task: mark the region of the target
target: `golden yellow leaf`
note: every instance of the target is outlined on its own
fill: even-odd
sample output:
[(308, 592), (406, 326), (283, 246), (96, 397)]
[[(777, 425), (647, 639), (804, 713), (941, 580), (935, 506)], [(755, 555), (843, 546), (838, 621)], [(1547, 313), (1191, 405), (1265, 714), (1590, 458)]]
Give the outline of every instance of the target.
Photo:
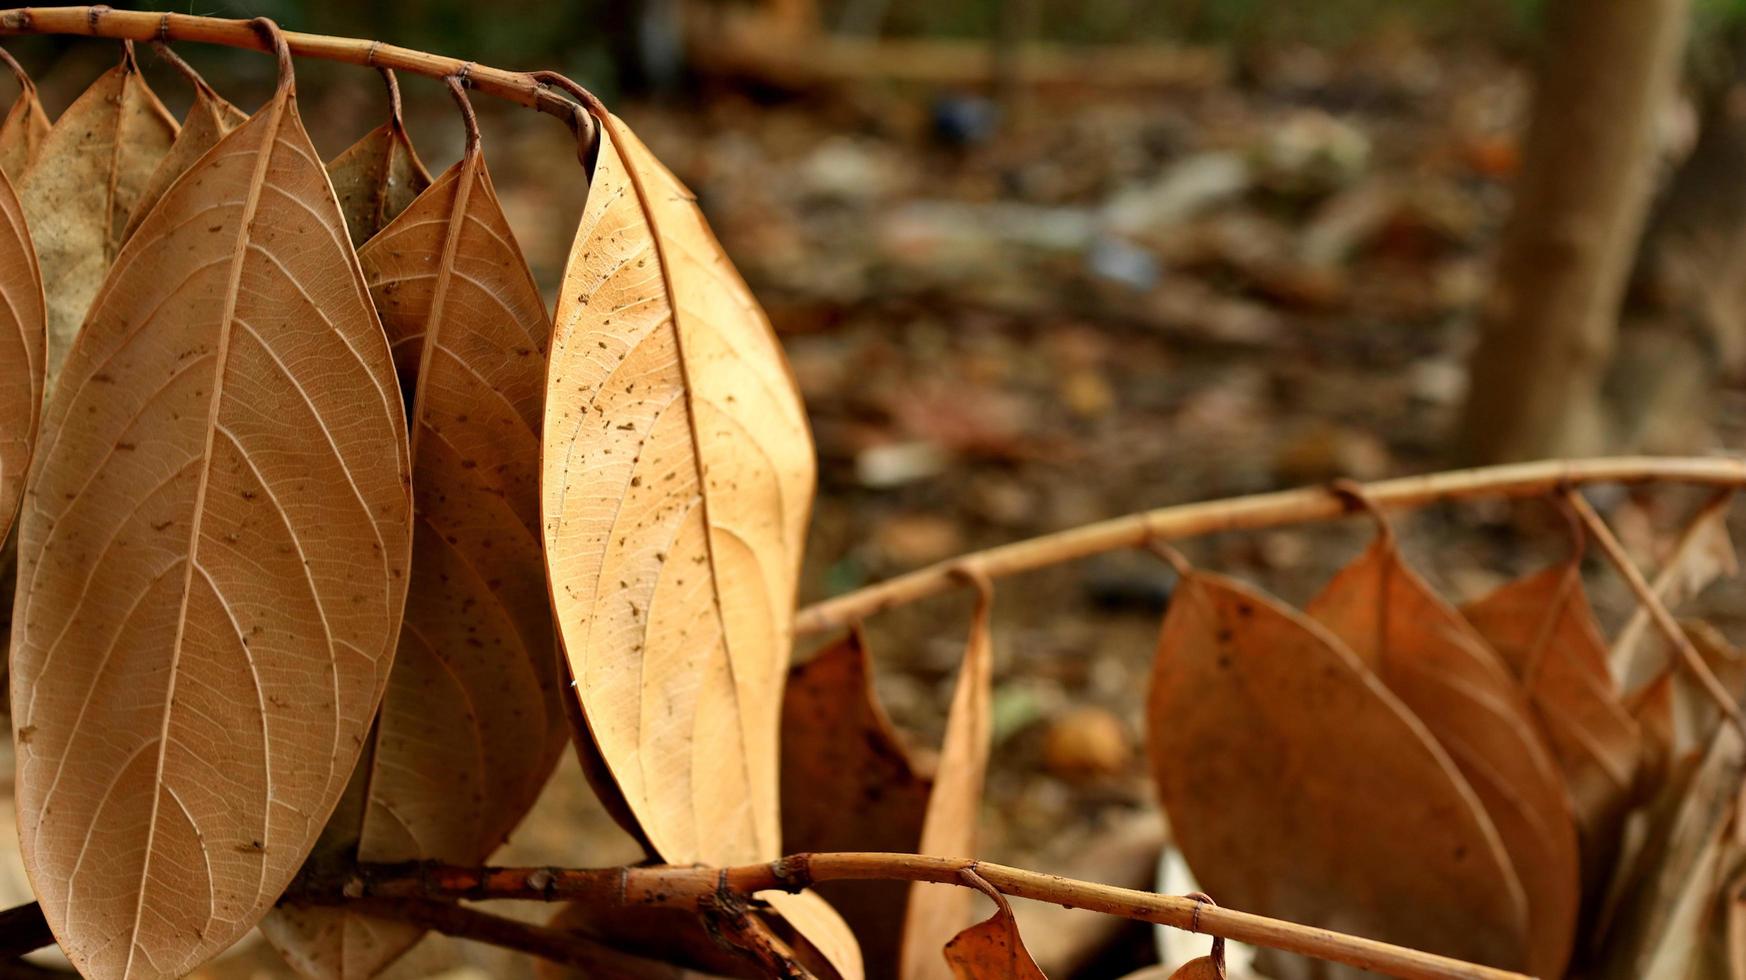
[[(0, 359), (0, 541), (7, 537), (24, 490), (26, 473), (35, 445), (42, 412), (45, 360), (45, 312), (42, 280), (20, 204), (9, 179), (0, 171), (0, 282), (0, 345), (6, 352)], [(9, 567), (3, 577), (11, 578)]]
[(38, 154), (51, 126), (33, 81), (7, 52), (0, 51), (0, 55), (13, 73), (20, 87), (20, 92), (0, 124), (0, 171), (16, 184)]
[(781, 693), (791, 641), (792, 605), (814, 474), (813, 453), (799, 398), (767, 321), (715, 242), (690, 195), (615, 118), (600, 126), (599, 158), (559, 298), (548, 381), (544, 435), (543, 507), (548, 569), (560, 633), (589, 731), (642, 828), (662, 858), (672, 863), (734, 864), (779, 856), (777, 754)]
[[(587, 739), (591, 739), (644, 837), (668, 863), (737, 864), (779, 856), (778, 742), (783, 684), (792, 643), (793, 601), (815, 477), (814, 451), (796, 386), (766, 317), (716, 241), (690, 193), (619, 120), (601, 111), (589, 198), (563, 275), (548, 373), (542, 447), (542, 515), (550, 592)], [(837, 943), (812, 922), (793, 922), (828, 955)], [(810, 921), (832, 916), (821, 901), (807, 909)], [(835, 964), (847, 979), (859, 976), (859, 962)]]
[[(974, 857), (990, 744), (992, 720), (992, 649), (989, 594), (984, 591), (973, 613), (969, 638), (950, 707), (936, 775), (923, 824), (919, 853), (951, 857)], [(972, 923), (974, 892), (964, 887), (931, 883), (912, 884), (904, 924), (899, 975), (906, 980), (950, 980), (952, 974), (938, 951)]]
[(1175, 839), (1199, 883), (1222, 905), (1508, 968), (1523, 966), (1528, 952), (1527, 907), (1500, 838), (1473, 791), (1429, 731), (1339, 640), (1312, 620), (1231, 579), (1196, 571), (1180, 581), (1162, 627), (1148, 707), (1148, 737), (1152, 766)]
[(251, 930), (298, 870), (350, 777), (386, 684), (405, 595), (412, 538), (408, 441), (389, 351), (320, 163), (299, 119), (287, 54), (282, 48), (280, 87), (271, 101), (178, 180), (122, 251), (49, 403), (20, 521), (20, 577), (13, 632), (12, 706), (18, 745), (17, 799), (23, 860), (55, 938), (87, 978), (180, 977)]
[(61, 366), (122, 243), (124, 229), (155, 168), (169, 150), (179, 127), (141, 77), (129, 43), (120, 64), (93, 83), (52, 126), (18, 188), (47, 289), (47, 382), (52, 391)]
[(403, 212), (432, 182), (432, 178), (419, 158), (404, 128), (398, 86), (392, 71), (383, 68), (382, 73), (388, 87), (390, 119), (365, 135), (327, 164), (328, 175), (338, 196), (353, 245), (359, 248)]
[[(345, 859), (372, 862), (435, 860), (471, 866), (488, 858), (536, 800), (569, 738), (539, 538), (538, 437), (550, 320), (497, 197), (478, 143), (358, 254), (406, 386), (415, 392), (410, 426), (415, 514), (413, 572), (395, 664), (361, 776), (368, 793), (355, 812), (339, 812), (329, 826)], [(319, 908), (277, 910), (262, 929), (307, 977), (371, 977), (423, 935), (419, 928)]]
[(1340, 638), (1424, 724), (1452, 758), (1477, 795), (1499, 833), (1522, 888), (1529, 913), (1530, 971), (1539, 976), (1559, 976), (1571, 952), (1580, 902), (1580, 855), (1572, 804), (1525, 695), (1495, 651), (1402, 560), (1391, 534), (1384, 533), (1356, 560), (1341, 571), (1309, 605), (1306, 612)]

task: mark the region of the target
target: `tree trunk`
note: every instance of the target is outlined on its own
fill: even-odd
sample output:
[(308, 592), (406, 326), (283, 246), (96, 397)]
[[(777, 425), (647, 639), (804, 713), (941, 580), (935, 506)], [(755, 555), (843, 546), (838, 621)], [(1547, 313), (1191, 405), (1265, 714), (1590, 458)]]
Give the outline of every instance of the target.
[(1551, 0), (1547, 8), (1544, 48), (1511, 216), (1503, 231), (1491, 295), (1481, 317), (1480, 341), (1471, 361), (1471, 384), (1462, 430), (1463, 450), (1474, 461), (1495, 462), (1599, 452), (1606, 443), (1600, 400), (1624, 288), (1651, 192), (1655, 114), (1672, 92), (1689, 11), (1687, 0)]

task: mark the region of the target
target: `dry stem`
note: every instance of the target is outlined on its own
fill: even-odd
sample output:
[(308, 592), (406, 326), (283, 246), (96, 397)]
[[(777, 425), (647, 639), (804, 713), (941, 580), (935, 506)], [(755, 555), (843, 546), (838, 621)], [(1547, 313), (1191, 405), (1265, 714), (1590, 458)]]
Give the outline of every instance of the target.
[(889, 853), (820, 853), (796, 855), (768, 863), (723, 869), (667, 866), (578, 870), (553, 868), (467, 868), (417, 865), (363, 867), (341, 886), (296, 892), (289, 901), (320, 904), (368, 898), (577, 900), (596, 904), (695, 910), (718, 900), (723, 892), (744, 896), (775, 889), (797, 891), (818, 882), (837, 880), (900, 880), (965, 885), (964, 872), (970, 870), (1005, 895), (1135, 919), (1320, 958), (1406, 978), (1446, 978), (1456, 980), (1523, 980), (1521, 975), (1385, 943), (1206, 904), (1190, 897), (1153, 894), (965, 859)]
[[(1120, 517), (964, 555), (803, 608), (795, 618), (796, 635), (819, 633), (844, 626), (887, 609), (961, 587), (966, 572), (978, 573), (991, 579), (1033, 570), (1114, 550), (1145, 547), (1150, 542), (1181, 539), (1214, 532), (1257, 529), (1332, 519), (1351, 512), (1350, 498), (1321, 486), (1173, 506)], [(1587, 483), (1673, 482), (1721, 487), (1746, 487), (1746, 459), (1731, 457), (1705, 458), (1622, 457), (1504, 465), (1388, 480), (1361, 486), (1363, 496), (1384, 509), (1404, 510), (1444, 501), (1480, 497), (1537, 497)]]
[[(796, 892), (822, 881), (869, 880), (928, 882), (969, 887), (970, 874), (1005, 895), (1133, 919), (1332, 961), (1411, 980), (1529, 980), (1524, 975), (1373, 940), (1220, 907), (1196, 897), (1164, 895), (1086, 882), (974, 860), (894, 853), (803, 853), (767, 863), (727, 868), (654, 866), (588, 869), (540, 867), (472, 868), (424, 864), (359, 865), (343, 879), (300, 878), (281, 900), (282, 904), (345, 906), (375, 917), (394, 919), (573, 965), (595, 965), (620, 959), (624, 955), (567, 932), (507, 919), (453, 903), (494, 899), (582, 902), (603, 907), (665, 908), (717, 915), (725, 905), (743, 909), (759, 892), (777, 890)], [(0, 912), (0, 956), (17, 956), (53, 941), (36, 903)]]
[(1660, 598), (1632, 561), (1606, 523), (1581, 494), (1567, 487), (1563, 497), (1583, 522), (1610, 562), (1626, 581), (1643, 607), (1678, 655), (1682, 664), (1698, 681), (1708, 696), (1739, 731), (1746, 738), (1746, 723), (1737, 704), (1676, 622)]
[[(577, 129), (581, 138), (590, 139), (592, 122), (573, 102), (530, 73), (511, 71), (365, 39), (341, 38), (285, 30), (283, 35), (293, 55), (403, 71), (438, 79), (457, 77), (480, 92), (554, 115)], [(0, 11), (0, 35), (67, 34), (119, 40), (208, 43), (264, 51), (272, 48), (250, 21), (170, 13), (112, 10), (102, 6), (19, 8)]]

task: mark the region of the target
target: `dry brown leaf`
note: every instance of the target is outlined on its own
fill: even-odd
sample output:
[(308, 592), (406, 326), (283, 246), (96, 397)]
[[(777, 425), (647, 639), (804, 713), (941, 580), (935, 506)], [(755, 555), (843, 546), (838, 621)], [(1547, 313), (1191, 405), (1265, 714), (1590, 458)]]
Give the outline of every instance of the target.
[[(486, 860), (532, 806), (569, 738), (539, 542), (538, 435), (550, 321), (498, 200), (477, 142), (471, 142), (463, 158), (358, 254), (407, 389), (415, 390), (410, 426), (415, 515), (413, 571), (396, 660), (361, 775), (369, 796), (354, 813), (338, 812), (329, 826), (345, 859), (378, 862), (433, 860), (469, 865)], [(421, 938), (422, 929), (322, 908), (275, 911), (262, 928), (307, 977), (368, 978)]]
[(779, 854), (777, 759), (781, 693), (791, 640), (792, 602), (813, 482), (813, 455), (799, 399), (768, 323), (721, 252), (689, 194), (615, 118), (600, 126), (599, 158), (559, 299), (547, 392), (543, 486), (548, 571), (561, 635), (590, 732), (643, 830), (665, 861), (731, 864), (771, 859)]
[(250, 930), (294, 876), (348, 782), (384, 688), (401, 617), (412, 539), (408, 439), (389, 352), (327, 181), (298, 116), (287, 53), (281, 48), (281, 84), (273, 99), (177, 181), (122, 252), (49, 403), (20, 522), (20, 580), (13, 636), (13, 713), (19, 750), (17, 790), (23, 860), (59, 945), (87, 977), (179, 977)]
[(44, 139), (35, 160), (17, 186), (47, 288), (47, 378), (50, 389), (123, 241), (122, 233), (154, 170), (169, 150), (179, 128), (140, 74), (129, 42), (120, 65), (101, 76), (58, 119)]
[(408, 207), (433, 181), (417, 154), (403, 125), (398, 85), (392, 70), (382, 69), (389, 96), (390, 118), (327, 163), (327, 172), (338, 197), (354, 247), (360, 248)]
[[(1731, 495), (1719, 495), (1699, 510), (1682, 532), (1679, 540), (1652, 582), (1652, 590), (1668, 610), (1676, 609), (1717, 579), (1738, 573), (1738, 564), (1727, 526), (1727, 514), (1732, 501)], [(1665, 637), (1655, 628), (1647, 608), (1639, 606), (1618, 635), (1608, 656), (1614, 674), (1626, 690), (1636, 690), (1673, 658)]]
[[(6, 353), (0, 357), (0, 540), (6, 540), (24, 490), (26, 473), (35, 445), (42, 412), (45, 359), (45, 304), (42, 280), (20, 204), (9, 179), (0, 170), (0, 218), (5, 222), (0, 234), (0, 333)], [(11, 580), (10, 566), (0, 579)]]
[(1560, 976), (1572, 948), (1581, 895), (1580, 857), (1572, 802), (1539, 732), (1526, 697), (1501, 660), (1458, 613), (1432, 591), (1402, 560), (1391, 533), (1382, 533), (1360, 557), (1341, 571), (1309, 605), (1306, 612), (1340, 638), (1425, 725), (1466, 777), (1498, 831), (1522, 887), (1529, 914), (1531, 948), (1528, 969), (1538, 976)]
[(1148, 707), (1149, 748), (1159, 790), (1177, 842), (1203, 888), (1222, 905), (1508, 968), (1524, 966), (1528, 952), (1527, 909), (1501, 840), (1471, 788), (1423, 724), (1332, 634), (1302, 615), (1226, 577), (1196, 572), (1181, 580), (1163, 624)]
[[(969, 637), (951, 702), (933, 788), (924, 819), (918, 853), (964, 858), (975, 854), (992, 727), (992, 642), (989, 618), (991, 594), (983, 590), (972, 617)], [(973, 891), (954, 885), (919, 883), (912, 885), (905, 914), (899, 974), (905, 980), (948, 980), (951, 976), (938, 951), (973, 921)]]
[[(914, 853), (919, 845), (931, 782), (916, 771), (875, 694), (864, 640), (858, 628), (790, 672), (784, 699), (782, 732), (782, 819), (784, 848), (790, 852), (873, 851)], [(911, 886), (903, 882), (828, 882), (816, 888), (854, 929), (870, 976), (896, 976), (905, 902)]]
[(1559, 763), (1581, 828), (1584, 892), (1592, 897), (1604, 885), (1626, 813), (1632, 802), (1641, 764), (1642, 734), (1622, 700), (1607, 666), (1605, 644), (1583, 590), (1579, 565), (1574, 559), (1505, 585), (1460, 612), (1501, 657), (1526, 688), (1548, 743)]
[(1010, 903), (998, 892), (989, 887), (984, 893), (997, 905), (993, 916), (958, 933), (943, 947), (943, 956), (955, 980), (1047, 980), (1023, 943)]
[(132, 210), (121, 238), (123, 242), (129, 238), (170, 185), (224, 135), (247, 119), (247, 114), (219, 96), (197, 72), (166, 48), (160, 48), (161, 54), (182, 72), (195, 90), (194, 100), (171, 147), (152, 172)]
[[(792, 641), (793, 602), (815, 475), (814, 451), (795, 384), (768, 321), (712, 235), (692, 196), (618, 120), (602, 112), (589, 197), (560, 290), (547, 388), (542, 485), (547, 570), (558, 626), (586, 728), (646, 839), (666, 862), (727, 865), (773, 859), (780, 854), (778, 745), (782, 692)], [(860, 964), (836, 964), (848, 977)]]
[(0, 55), (13, 73), (20, 87), (20, 92), (0, 124), (0, 171), (16, 185), (38, 154), (51, 126), (33, 81), (7, 52), (0, 51)]
[(1170, 980), (1226, 980), (1226, 973), (1211, 956), (1202, 956), (1186, 962), (1170, 975)]

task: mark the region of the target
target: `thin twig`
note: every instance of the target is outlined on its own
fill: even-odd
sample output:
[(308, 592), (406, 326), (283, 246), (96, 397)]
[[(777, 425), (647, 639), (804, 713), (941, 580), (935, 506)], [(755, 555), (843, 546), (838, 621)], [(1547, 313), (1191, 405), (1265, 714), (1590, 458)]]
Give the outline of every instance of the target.
[[(587, 133), (593, 132), (586, 113), (580, 113), (575, 103), (530, 73), (516, 72), (374, 41), (288, 31), (283, 33), (292, 55), (401, 71), (437, 79), (458, 76), (473, 88), (488, 95), (546, 112)], [(273, 49), (248, 21), (181, 14), (115, 10), (96, 6), (25, 8), (0, 10), (0, 35), (68, 34), (119, 40), (206, 43), (264, 51)]]
[[(492, 899), (581, 902), (604, 907), (680, 909), (705, 913), (720, 909), (724, 896), (752, 899), (759, 891), (799, 891), (823, 881), (882, 880), (965, 885), (968, 871), (1005, 895), (1145, 921), (1225, 939), (1301, 954), (1413, 980), (1528, 980), (1524, 975), (1355, 936), (1211, 905), (1192, 896), (1164, 895), (1086, 882), (969, 859), (904, 854), (851, 852), (799, 854), (767, 863), (728, 868), (652, 866), (588, 869), (543, 867), (475, 868), (422, 864), (360, 865), (343, 879), (299, 879), (281, 900), (282, 904), (344, 906), (374, 916), (394, 918), (567, 962), (591, 953), (560, 931), (503, 920), (451, 903)], [(23, 953), (26, 940), (47, 945), (49, 938), (39, 907), (33, 903), (0, 913), (0, 949)], [(537, 951), (536, 944), (553, 944), (552, 953)]]
[(773, 862), (725, 869), (663, 866), (598, 869), (520, 868), (468, 868), (421, 865), (363, 865), (350, 880), (295, 889), (286, 901), (308, 904), (342, 904), (358, 896), (396, 900), (408, 898), (468, 900), (507, 899), (586, 902), (592, 904), (696, 910), (718, 901), (723, 891), (744, 896), (771, 889), (797, 891), (819, 882), (838, 880), (897, 880), (966, 885), (962, 873), (968, 869), (1006, 895), (1161, 924), (1236, 941), (1275, 948), (1407, 978), (1445, 978), (1449, 980), (1522, 980), (1522, 975), (1350, 935), (1213, 906), (1189, 897), (1157, 894), (1080, 881), (968, 859), (888, 853), (819, 853), (791, 856)]
[(1746, 738), (1746, 722), (1737, 703), (1698, 652), (1602, 518), (1578, 491), (1567, 488), (1564, 497), (1579, 517), (1611, 563), (1628, 584), (1659, 629), (1678, 654), (1683, 665), (1703, 687), (1707, 695), (1742, 734)]
[[(992, 580), (1115, 550), (1146, 547), (1149, 542), (1176, 540), (1220, 531), (1251, 530), (1337, 518), (1350, 511), (1345, 499), (1322, 486), (1166, 507), (1120, 517), (960, 556), (803, 608), (795, 618), (796, 635), (823, 633), (885, 610), (960, 587), (964, 568), (977, 570)], [(1746, 487), (1746, 460), (1734, 457), (1696, 458), (1622, 457), (1567, 461), (1548, 461), (1455, 471), (1363, 484), (1363, 495), (1383, 509), (1403, 510), (1445, 501), (1479, 497), (1534, 497), (1555, 493), (1567, 486), (1595, 483), (1671, 482), (1722, 487)]]
[(33, 903), (0, 911), (0, 960), (11, 960), (37, 949), (53, 944), (55, 939), (38, 905)]

